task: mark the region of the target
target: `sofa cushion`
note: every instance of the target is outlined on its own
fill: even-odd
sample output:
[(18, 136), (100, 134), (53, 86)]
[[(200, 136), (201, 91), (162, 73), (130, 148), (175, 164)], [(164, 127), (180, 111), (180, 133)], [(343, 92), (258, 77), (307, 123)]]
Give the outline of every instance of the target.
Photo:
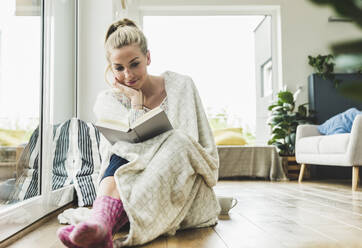
[(326, 121), (321, 125), (318, 126), (318, 130), (321, 134), (328, 135), (336, 134), (341, 133), (350, 133), (356, 115), (362, 114), (362, 111), (360, 111), (355, 108), (351, 108), (343, 112), (332, 117)]
[(317, 154), (319, 153), (319, 149), (318, 147), (320, 139), (324, 136), (309, 136), (311, 137), (307, 137), (299, 139), (297, 145), (297, 152), (300, 153), (313, 154)]
[(349, 142), (350, 134), (335, 134), (337, 135), (332, 135), (324, 136), (320, 139), (319, 146), (319, 153), (324, 154), (337, 154), (346, 153), (347, 151)]
[(347, 152), (350, 136), (350, 134), (335, 134), (337, 135), (316, 136), (301, 138), (298, 142), (297, 153), (314, 154), (342, 154)]

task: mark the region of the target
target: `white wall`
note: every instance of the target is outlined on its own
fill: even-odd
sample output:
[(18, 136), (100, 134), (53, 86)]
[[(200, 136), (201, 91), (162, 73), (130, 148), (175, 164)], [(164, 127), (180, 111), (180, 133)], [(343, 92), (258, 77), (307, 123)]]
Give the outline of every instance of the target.
[(75, 44), (75, 5), (73, 0), (64, 0), (62, 1), (52, 1), (53, 20), (52, 25), (54, 39), (52, 40), (53, 44), (51, 44), (52, 48), (53, 68), (50, 70), (53, 75), (53, 82), (51, 91), (52, 97), (52, 112), (53, 123), (59, 123), (71, 119), (75, 114)]
[(97, 95), (101, 90), (108, 88), (104, 79), (104, 74), (106, 63), (103, 46), (106, 30), (112, 22), (112, 0), (79, 0), (79, 77), (79, 86), (78, 90), (79, 102), (79, 111), (78, 115), (82, 120), (89, 121), (94, 121), (95, 119), (92, 109)]
[[(356, 38), (361, 36), (361, 30), (351, 23), (328, 23), (328, 17), (335, 14), (330, 8), (325, 6), (320, 7), (311, 3), (307, 0), (191, 0), (139, 0), (140, 5), (162, 5), (166, 4), (171, 5), (227, 5), (281, 5), (282, 58), (283, 83), (287, 85), (289, 90), (293, 91), (299, 86), (303, 86), (303, 90), (299, 97), (299, 103), (307, 102), (307, 76), (312, 73), (312, 69), (308, 64), (307, 55), (325, 54), (330, 52), (328, 48), (331, 43), (342, 40)], [(106, 0), (100, 1), (94, 0), (82, 0), (80, 3), (80, 76), (80, 118), (89, 121), (94, 119), (92, 109), (97, 93), (102, 89), (107, 87), (104, 81), (104, 73), (105, 63), (103, 47), (103, 41), (106, 29), (112, 21), (112, 0)]]

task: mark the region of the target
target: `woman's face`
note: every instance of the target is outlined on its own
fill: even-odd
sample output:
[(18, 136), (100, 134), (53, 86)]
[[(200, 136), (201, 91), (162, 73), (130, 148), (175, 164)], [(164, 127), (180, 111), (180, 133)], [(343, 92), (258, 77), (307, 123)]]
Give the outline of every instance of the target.
[(145, 56), (141, 51), (140, 47), (136, 44), (132, 44), (118, 49), (114, 49), (110, 51), (110, 55), (109, 59), (111, 64), (112, 71), (119, 82), (127, 86), (131, 87), (135, 89), (141, 89), (147, 79), (147, 67), (150, 63), (150, 55), (148, 51)]

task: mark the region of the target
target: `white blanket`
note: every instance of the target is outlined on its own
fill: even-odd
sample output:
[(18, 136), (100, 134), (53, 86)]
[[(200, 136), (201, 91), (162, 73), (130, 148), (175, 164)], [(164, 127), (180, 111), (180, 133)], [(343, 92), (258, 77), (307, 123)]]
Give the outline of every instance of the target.
[[(219, 160), (217, 151), (209, 124), (196, 88), (191, 78), (172, 72), (167, 71), (161, 75), (165, 78), (167, 97), (166, 104), (161, 105), (165, 110), (174, 129), (141, 143), (133, 144), (121, 141), (105, 149), (99, 180), (108, 166), (110, 157), (113, 153), (126, 159), (130, 162), (120, 167), (115, 173), (115, 179), (119, 193), (130, 222), (130, 229), (127, 238), (113, 242), (115, 247), (143, 244), (152, 240), (163, 234), (174, 235), (176, 230), (195, 227), (204, 227), (216, 224), (220, 208), (212, 187), (216, 184), (218, 177)], [(134, 121), (134, 116), (141, 116), (145, 110), (131, 110), (129, 99), (109, 89), (98, 96), (94, 109), (97, 118), (105, 118), (126, 119), (130, 122)]]

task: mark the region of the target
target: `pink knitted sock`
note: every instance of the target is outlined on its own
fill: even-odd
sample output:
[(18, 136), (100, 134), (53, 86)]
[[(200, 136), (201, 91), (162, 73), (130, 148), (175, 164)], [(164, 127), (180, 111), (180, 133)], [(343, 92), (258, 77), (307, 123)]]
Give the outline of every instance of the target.
[[(114, 227), (120, 228), (120, 224), (125, 224), (128, 220), (127, 216), (123, 208), (123, 204), (120, 200), (113, 198), (109, 196), (101, 196), (96, 199), (93, 204), (91, 219), (89, 221), (83, 222), (75, 226), (73, 230), (69, 233), (69, 241), (74, 245), (80, 247), (96, 247), (111, 248), (113, 247), (112, 236), (113, 231), (116, 231)], [(74, 247), (68, 246), (72, 248)]]
[(58, 228), (57, 235), (64, 245), (65, 245), (70, 248), (82, 248), (78, 246), (77, 246), (71, 242), (71, 240), (69, 238), (70, 233), (72, 232), (75, 226), (74, 225), (71, 225), (63, 227), (59, 229)]

